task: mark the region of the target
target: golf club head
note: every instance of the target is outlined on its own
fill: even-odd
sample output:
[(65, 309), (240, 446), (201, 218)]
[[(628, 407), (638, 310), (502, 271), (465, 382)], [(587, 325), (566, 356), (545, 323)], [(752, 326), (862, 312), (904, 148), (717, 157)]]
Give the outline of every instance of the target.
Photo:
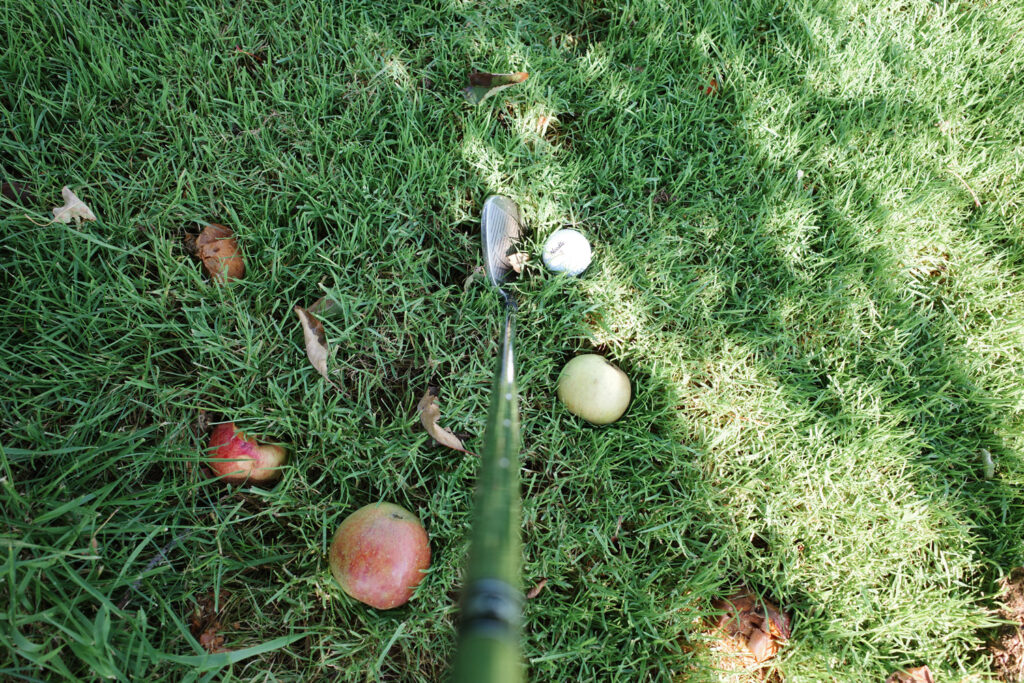
[(520, 215), (517, 205), (509, 198), (498, 195), (492, 195), (485, 200), (481, 215), (481, 231), (484, 261), (488, 277), (493, 285), (500, 288), (513, 268), (508, 256), (516, 251), (514, 245), (520, 238), (522, 232)]

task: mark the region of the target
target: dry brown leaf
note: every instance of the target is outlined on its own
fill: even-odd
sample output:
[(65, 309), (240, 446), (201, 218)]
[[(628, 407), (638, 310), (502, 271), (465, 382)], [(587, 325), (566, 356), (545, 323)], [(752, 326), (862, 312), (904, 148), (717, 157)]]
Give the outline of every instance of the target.
[(516, 274), (521, 274), (525, 266), (530, 261), (530, 255), (522, 252), (517, 252), (508, 256), (508, 260), (512, 268)]
[(470, 287), (475, 279), (479, 276), (484, 276), (484, 266), (476, 266), (464, 280), (464, 292), (468, 293)]
[(224, 637), (217, 634), (217, 631), (221, 626), (220, 622), (213, 622), (210, 629), (201, 633), (198, 639), (201, 646), (208, 652), (212, 654), (219, 653), (230, 652), (229, 649), (222, 647), (224, 641)]
[[(229, 652), (229, 649), (223, 647), (224, 638), (217, 633), (222, 626), (220, 621), (219, 614), (215, 607), (214, 593), (202, 596), (199, 600), (191, 618), (190, 631), (208, 653), (218, 653)], [(226, 591), (221, 591), (219, 598), (220, 605), (223, 606), (227, 599), (228, 595)]]
[(197, 438), (202, 438), (208, 433), (211, 423), (211, 416), (204, 410), (200, 409), (194, 422), (193, 431)]
[(749, 636), (754, 628), (759, 628), (763, 621), (763, 616), (758, 613), (756, 598), (744, 589), (727, 599), (716, 601), (713, 606), (717, 610), (722, 612), (717, 621), (717, 627), (722, 630), (728, 635), (738, 635)]
[(502, 73), (491, 74), (493, 73), (472, 72), (469, 76), (469, 87), (465, 88), (464, 95), (471, 103), (478, 105), (497, 92), (503, 89), (522, 82), (528, 78), (528, 73), (524, 72)]
[(31, 196), (29, 184), (16, 181), (0, 182), (0, 194), (13, 203), (26, 203), (32, 198)]
[[(716, 601), (713, 606), (717, 610), (722, 612), (715, 625), (725, 639), (740, 646), (747, 651), (754, 664), (759, 664), (775, 656), (781, 645), (790, 635), (790, 617), (771, 602), (760, 598), (746, 588), (742, 588), (729, 598)], [(727, 649), (736, 649), (731, 643)]]
[(324, 296), (319, 299), (307, 309), (310, 314), (317, 315), (322, 315), (329, 312), (339, 305), (337, 303), (334, 299)]
[(310, 362), (323, 378), (333, 385), (327, 371), (327, 361), (329, 350), (325, 332), (322, 324), (318, 319), (305, 309), (297, 305), (293, 309), (300, 321), (303, 333), (307, 355)]
[(895, 672), (886, 679), (886, 683), (934, 683), (934, 678), (931, 673), (929, 667), (925, 665), (920, 667), (915, 667), (901, 671)]
[(547, 135), (548, 129), (552, 122), (553, 117), (545, 116), (540, 116), (537, 121), (537, 129), (538, 133), (541, 137), (545, 137)]
[(528, 591), (525, 597), (528, 599), (533, 599), (537, 597), (545, 587), (547, 582), (546, 578), (539, 581), (533, 588)]
[(438, 424), (440, 416), (440, 409), (436, 402), (439, 390), (435, 387), (429, 387), (420, 400), (417, 407), (421, 422), (430, 436), (441, 445), (463, 452), (468, 452), (461, 441), (454, 433)]
[(77, 225), (84, 221), (94, 221), (98, 219), (88, 206), (75, 195), (68, 186), (64, 186), (61, 191), (65, 202), (63, 206), (53, 208), (54, 217), (53, 221), (68, 224), (74, 219)]
[(222, 283), (243, 277), (245, 272), (244, 261), (231, 229), (219, 224), (211, 223), (206, 225), (198, 237), (187, 236), (187, 245), (201, 261), (204, 269), (213, 282)]
[(790, 618), (788, 614), (782, 611), (771, 602), (767, 600), (763, 600), (762, 605), (766, 613), (768, 626), (767, 630), (774, 638), (782, 640), (788, 640), (791, 634)]
[(747, 641), (747, 646), (757, 664), (763, 662), (775, 656), (779, 649), (777, 644), (769, 634), (759, 628), (755, 628), (751, 633)]

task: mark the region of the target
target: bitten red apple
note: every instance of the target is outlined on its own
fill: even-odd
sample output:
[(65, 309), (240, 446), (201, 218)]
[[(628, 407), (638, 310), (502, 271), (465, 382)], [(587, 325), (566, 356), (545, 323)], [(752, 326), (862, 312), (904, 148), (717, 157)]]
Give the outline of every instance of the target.
[(332, 573), (344, 591), (353, 598), (378, 609), (389, 609), (407, 603), (430, 565), (430, 552), (428, 535), (415, 515), (401, 507), (390, 503), (377, 503), (364, 506), (344, 520), (335, 534), (330, 550), (329, 560)]
[(232, 422), (217, 424), (212, 432), (209, 444), (210, 459), (208, 465), (215, 475), (220, 475), (224, 481), (231, 483), (263, 483), (276, 480), (280, 475), (279, 467), (286, 461), (286, 450), (281, 446), (269, 444), (261, 444), (237, 429)]

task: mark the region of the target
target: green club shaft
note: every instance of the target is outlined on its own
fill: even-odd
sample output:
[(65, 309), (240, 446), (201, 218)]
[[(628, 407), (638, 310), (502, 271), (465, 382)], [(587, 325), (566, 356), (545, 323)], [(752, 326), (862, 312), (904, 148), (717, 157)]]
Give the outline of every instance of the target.
[(513, 353), (514, 318), (511, 309), (506, 316), (501, 355), (493, 386), (475, 503), (470, 552), (462, 601), (460, 634), (453, 679), (454, 683), (517, 683), (524, 680), (524, 670), (521, 658), (520, 635), (522, 600), (520, 589), (521, 544), (520, 533), (519, 453), (520, 443), (518, 403)]

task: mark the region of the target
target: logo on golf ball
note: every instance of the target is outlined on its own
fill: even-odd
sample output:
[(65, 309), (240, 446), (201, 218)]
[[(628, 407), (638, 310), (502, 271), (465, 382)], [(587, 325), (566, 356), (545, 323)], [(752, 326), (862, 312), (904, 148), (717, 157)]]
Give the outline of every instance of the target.
[(592, 256), (591, 246), (585, 236), (573, 229), (560, 229), (553, 233), (546, 241), (543, 252), (543, 262), (548, 269), (554, 272), (563, 272), (574, 276), (583, 273), (591, 262)]

